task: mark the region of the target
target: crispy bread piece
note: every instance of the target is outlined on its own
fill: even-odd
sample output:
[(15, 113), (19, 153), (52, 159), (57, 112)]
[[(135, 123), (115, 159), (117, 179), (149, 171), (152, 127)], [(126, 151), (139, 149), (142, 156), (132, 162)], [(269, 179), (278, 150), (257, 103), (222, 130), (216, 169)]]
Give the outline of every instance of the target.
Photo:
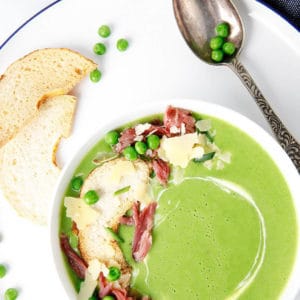
[(49, 48), (35, 51), (18, 60), (9, 66), (4, 74), (0, 78), (0, 147), (10, 140), (17, 132), (35, 116), (41, 103), (50, 97), (67, 94), (84, 76), (97, 67), (95, 63), (78, 53), (68, 49), (62, 48)]
[(42, 104), (38, 113), (33, 120), (20, 130), (16, 136), (0, 149), (0, 186), (4, 195), (7, 199), (20, 215), (30, 219), (41, 224), (45, 224), (47, 219), (48, 211), (54, 187), (59, 176), (60, 170), (56, 165), (55, 158), (55, 154), (60, 138), (69, 136), (71, 129), (73, 116), (76, 104), (75, 96), (63, 95), (51, 98)]
[[(94, 259), (97, 259), (108, 267), (112, 266), (116, 266), (121, 269), (122, 275), (118, 281), (114, 282), (114, 286), (125, 288), (129, 285), (131, 274), (131, 270), (126, 261), (117, 243), (105, 229), (105, 227), (117, 228), (119, 220), (132, 206), (135, 201), (143, 201), (147, 191), (149, 180), (149, 167), (144, 161), (138, 160), (131, 162), (123, 158), (118, 158), (105, 163), (101, 166), (96, 168), (88, 177), (85, 181), (81, 193), (81, 198), (88, 190), (96, 190), (100, 196), (100, 200), (92, 207), (100, 212), (98, 221), (89, 225), (79, 232), (79, 248), (84, 259), (88, 262)], [(113, 195), (117, 191), (130, 185), (130, 189), (126, 192), (118, 195)]]

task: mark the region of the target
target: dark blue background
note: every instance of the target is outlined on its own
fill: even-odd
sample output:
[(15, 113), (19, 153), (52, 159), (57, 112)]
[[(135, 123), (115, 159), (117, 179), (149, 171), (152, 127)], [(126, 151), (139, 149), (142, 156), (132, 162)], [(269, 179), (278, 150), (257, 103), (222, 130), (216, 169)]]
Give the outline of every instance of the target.
[(300, 31), (300, 0), (257, 0), (260, 2), (266, 5), (273, 10), (278, 13), (283, 17), (290, 23)]

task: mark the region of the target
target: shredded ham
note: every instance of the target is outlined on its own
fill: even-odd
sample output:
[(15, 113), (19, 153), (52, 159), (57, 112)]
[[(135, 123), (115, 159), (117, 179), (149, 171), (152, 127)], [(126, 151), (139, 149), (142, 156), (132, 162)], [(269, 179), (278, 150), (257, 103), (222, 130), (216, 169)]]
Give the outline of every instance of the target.
[(100, 299), (110, 294), (113, 294), (116, 298), (118, 300), (134, 300), (134, 298), (127, 296), (127, 291), (126, 289), (122, 289), (114, 288), (112, 284), (113, 283), (107, 282), (107, 281), (103, 274), (103, 272), (101, 272), (99, 276), (99, 287), (100, 287), (99, 291), (99, 295), (98, 295)]
[(129, 146), (135, 142), (136, 134), (135, 129), (133, 128), (129, 128), (127, 129), (126, 129), (122, 132), (117, 145), (116, 146), (116, 151), (119, 153), (123, 151), (123, 149), (124, 149)]
[(132, 216), (122, 216), (119, 221), (121, 223), (119, 224), (130, 226), (134, 225), (134, 221)]
[(133, 241), (132, 252), (133, 258), (137, 261), (141, 261), (145, 258), (149, 251), (151, 247), (152, 243), (152, 230), (154, 222), (154, 216), (157, 204), (155, 201), (151, 203), (140, 212), (140, 203), (135, 201), (133, 208), (133, 217), (135, 228), (134, 236)]
[[(188, 110), (183, 109), (170, 106), (168, 106), (164, 116), (164, 125), (166, 129), (170, 132), (172, 132), (175, 127), (181, 130), (182, 128), (182, 124), (186, 125), (185, 126), (185, 133), (191, 133), (195, 132), (195, 119)], [(174, 134), (178, 136), (178, 133)]]
[(167, 184), (170, 173), (170, 168), (169, 164), (161, 159), (154, 159), (152, 162), (152, 166), (158, 180), (162, 185), (166, 185)]
[(85, 262), (72, 248), (69, 243), (69, 239), (66, 235), (62, 234), (60, 237), (60, 241), (61, 247), (68, 260), (69, 264), (72, 269), (80, 279), (84, 279), (87, 268), (87, 264)]

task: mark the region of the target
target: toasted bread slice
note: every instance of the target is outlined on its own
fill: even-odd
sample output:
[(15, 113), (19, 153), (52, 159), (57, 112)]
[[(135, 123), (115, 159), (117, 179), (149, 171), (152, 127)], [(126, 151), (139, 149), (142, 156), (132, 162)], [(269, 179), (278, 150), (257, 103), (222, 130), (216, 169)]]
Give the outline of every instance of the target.
[(80, 54), (71, 50), (63, 48), (50, 48), (35, 51), (18, 60), (9, 66), (4, 74), (0, 78), (0, 147), (10, 140), (22, 127), (34, 117), (38, 110), (38, 108), (47, 98), (66, 94), (87, 74), (98, 66), (94, 62), (86, 58)]
[[(123, 158), (118, 158), (107, 162), (97, 168), (92, 172), (85, 181), (81, 193), (82, 198), (88, 190), (94, 190), (99, 194), (100, 200), (92, 207), (100, 212), (98, 221), (89, 225), (79, 232), (79, 248), (84, 259), (88, 262), (94, 259), (97, 259), (108, 267), (113, 266), (118, 266), (121, 270), (122, 274), (118, 282), (114, 283), (115, 287), (119, 287), (126, 288), (129, 284), (131, 274), (131, 270), (126, 261), (117, 243), (104, 227), (117, 228), (120, 218), (130, 209), (135, 201), (148, 201), (146, 194), (149, 182), (149, 167), (144, 161), (138, 160), (131, 162)], [(126, 192), (115, 195), (115, 191), (119, 191), (125, 187), (130, 187)]]
[(45, 224), (47, 219), (48, 211), (54, 187), (59, 176), (60, 170), (56, 165), (55, 158), (55, 154), (59, 141), (62, 136), (67, 137), (70, 133), (76, 101), (75, 97), (67, 95), (62, 95), (51, 98), (42, 104), (37, 115), (34, 119), (18, 132), (16, 136), (0, 149), (0, 186), (4, 194), (7, 199), (20, 215), (28, 218), (40, 224)]

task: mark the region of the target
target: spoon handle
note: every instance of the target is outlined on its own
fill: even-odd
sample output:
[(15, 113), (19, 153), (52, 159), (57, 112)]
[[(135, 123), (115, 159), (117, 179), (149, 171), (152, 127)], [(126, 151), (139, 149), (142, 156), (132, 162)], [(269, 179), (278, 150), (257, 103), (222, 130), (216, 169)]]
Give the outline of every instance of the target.
[(255, 83), (251, 76), (245, 68), (237, 58), (233, 58), (229, 67), (236, 73), (250, 93), (256, 102), (269, 124), (276, 138), (281, 146), (290, 158), (294, 164), (300, 174), (300, 145), (292, 135), (287, 129), (280, 119), (275, 113)]

